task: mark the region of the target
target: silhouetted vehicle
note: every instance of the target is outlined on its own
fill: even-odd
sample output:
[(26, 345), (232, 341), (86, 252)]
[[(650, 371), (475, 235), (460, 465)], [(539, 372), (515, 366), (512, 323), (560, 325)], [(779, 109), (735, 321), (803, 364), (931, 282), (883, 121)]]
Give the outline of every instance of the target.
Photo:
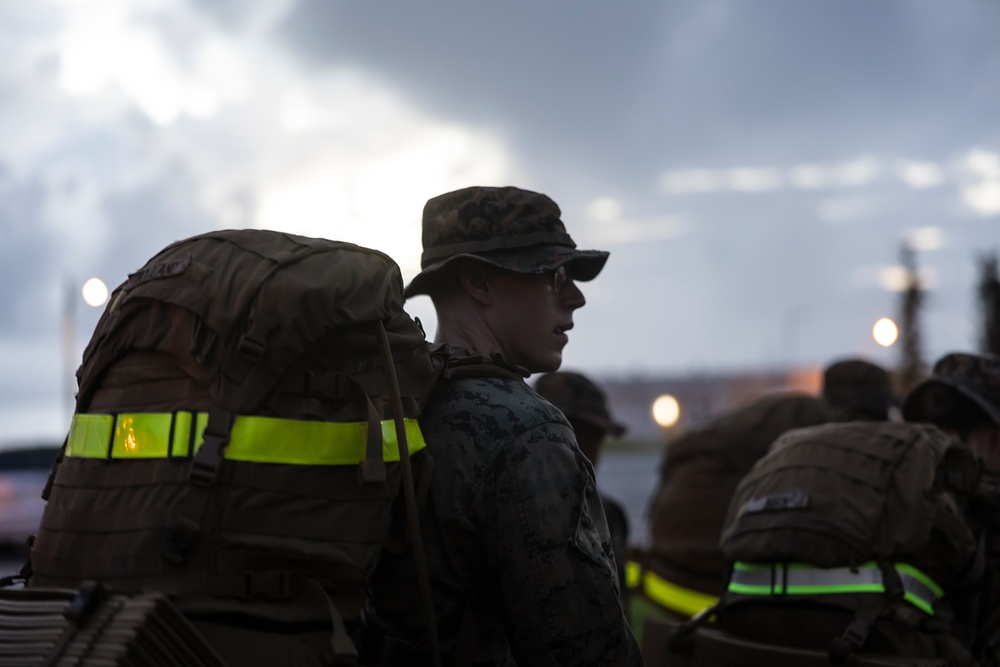
[(27, 554), (27, 538), (36, 531), (43, 512), (45, 503), (41, 496), (49, 471), (59, 452), (59, 447), (52, 445), (34, 445), (0, 451), (0, 562), (3, 566), (0, 576), (10, 574), (11, 564), (24, 559)]

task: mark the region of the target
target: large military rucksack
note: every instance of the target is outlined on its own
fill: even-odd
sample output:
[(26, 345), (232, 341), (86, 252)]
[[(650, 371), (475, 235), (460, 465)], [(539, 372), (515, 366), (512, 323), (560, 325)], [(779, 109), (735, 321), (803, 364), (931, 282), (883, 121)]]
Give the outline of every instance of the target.
[[(815, 425), (827, 421), (829, 417), (823, 403), (810, 395), (783, 394), (765, 397), (717, 418), (702, 427), (687, 432), (669, 444), (661, 466), (659, 484), (652, 496), (649, 507), (651, 547), (641, 566), (657, 578), (666, 578), (671, 584), (709, 595), (718, 595), (723, 589), (724, 557), (718, 544), (729, 503), (739, 481), (766, 452), (771, 443), (789, 429)], [(688, 616), (701, 609), (688, 605), (676, 594), (668, 594), (659, 604)]]
[(916, 659), (949, 659), (955, 664), (971, 664), (968, 652), (956, 641), (948, 603), (949, 593), (975, 582), (982, 568), (976, 539), (961, 510), (969, 494), (975, 491), (977, 466), (967, 451), (934, 427), (916, 424), (853, 422), (818, 426), (792, 431), (781, 437), (740, 483), (732, 499), (720, 544), (731, 567), (727, 592), (716, 612), (721, 628), (743, 637), (812, 649), (828, 646), (832, 661), (842, 663), (858, 652), (881, 652)]
[[(221, 655), (233, 664), (354, 662), (374, 617), (368, 608), (368, 581), (388, 536), (394, 505), (402, 487), (411, 520), (417, 515), (407, 458), (424, 446), (416, 419), (440, 371), (419, 327), (404, 311), (399, 267), (385, 254), (351, 244), (259, 230), (230, 230), (193, 237), (168, 246), (115, 290), (82, 359), (76, 413), (64, 450), (46, 489), (48, 504), (31, 550), (29, 587), (73, 588), (94, 579), (118, 591), (152, 590), (165, 593)], [(422, 556), (417, 532), (414, 555)]]

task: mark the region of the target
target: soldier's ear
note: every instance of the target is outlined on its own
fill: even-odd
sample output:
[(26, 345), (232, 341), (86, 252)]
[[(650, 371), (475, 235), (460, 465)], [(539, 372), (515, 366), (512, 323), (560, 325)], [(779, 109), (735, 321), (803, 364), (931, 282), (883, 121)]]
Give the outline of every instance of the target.
[(492, 279), (495, 274), (487, 265), (479, 263), (465, 265), (459, 269), (459, 280), (466, 294), (476, 302), (485, 305), (489, 305), (493, 303)]

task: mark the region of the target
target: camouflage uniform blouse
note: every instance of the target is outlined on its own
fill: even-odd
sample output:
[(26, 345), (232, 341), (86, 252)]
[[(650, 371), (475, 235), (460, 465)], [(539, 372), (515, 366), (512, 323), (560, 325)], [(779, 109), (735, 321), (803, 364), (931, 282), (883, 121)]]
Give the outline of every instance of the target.
[[(432, 483), (422, 522), (445, 666), (449, 664), (467, 608), (475, 619), (476, 665), (641, 665), (640, 652), (619, 605), (617, 575), (607, 526), (591, 466), (577, 447), (572, 430), (564, 416), (523, 382), (497, 378), (453, 380), (427, 408), (420, 422), (433, 464)], [(422, 624), (417, 588), (407, 554), (385, 552), (375, 580), (375, 608), (390, 624), (419, 636)]]

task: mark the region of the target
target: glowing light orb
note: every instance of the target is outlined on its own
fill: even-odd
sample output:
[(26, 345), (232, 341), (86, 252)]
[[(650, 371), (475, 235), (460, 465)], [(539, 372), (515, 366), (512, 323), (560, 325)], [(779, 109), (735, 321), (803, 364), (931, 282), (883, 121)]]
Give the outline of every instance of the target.
[(884, 347), (888, 347), (892, 345), (897, 341), (899, 333), (897, 325), (891, 319), (886, 317), (878, 320), (873, 327), (872, 332), (873, 337), (878, 344)]
[(673, 395), (665, 394), (658, 397), (654, 402), (652, 406), (652, 415), (655, 422), (662, 427), (669, 427), (676, 424), (680, 416), (680, 406), (677, 400)]
[(99, 307), (104, 305), (108, 298), (109, 294), (108, 288), (103, 281), (96, 277), (88, 280), (84, 283), (82, 290), (82, 295), (86, 303), (93, 307)]

